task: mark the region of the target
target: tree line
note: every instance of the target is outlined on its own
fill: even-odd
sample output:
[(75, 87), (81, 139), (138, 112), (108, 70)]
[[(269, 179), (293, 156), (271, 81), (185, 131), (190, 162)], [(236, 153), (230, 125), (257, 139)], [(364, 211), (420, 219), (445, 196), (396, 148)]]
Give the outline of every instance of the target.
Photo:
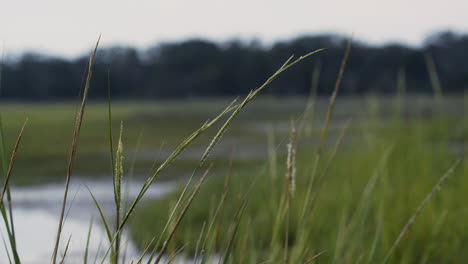
[[(91, 94), (92, 98), (107, 98), (109, 86), (113, 98), (130, 99), (143, 98), (147, 99), (180, 98), (206, 96), (228, 96), (244, 94), (258, 86), (267, 78), (288, 58), (293, 54), (300, 55), (321, 48), (325, 50), (283, 74), (264, 93), (279, 95), (301, 95), (310, 93), (312, 80), (315, 72), (317, 94), (330, 94), (334, 84), (347, 41), (344, 36), (331, 35), (302, 36), (288, 41), (279, 41), (267, 46), (255, 41), (247, 42), (236, 40), (221, 43), (200, 39), (193, 39), (180, 42), (162, 43), (143, 51), (130, 47), (111, 47), (99, 49), (94, 69)], [(360, 94), (364, 93), (391, 94), (396, 92), (399, 80), (404, 79), (407, 93), (432, 93), (430, 70), (431, 62), (444, 93), (462, 93), (468, 86), (468, 35), (456, 34), (452, 32), (442, 32), (429, 36), (421, 47), (411, 47), (396, 43), (379, 46), (374, 46), (355, 40), (344, 76), (340, 93), (345, 94)], [(87, 56), (71, 59), (51, 57), (33, 53), (26, 53), (16, 60), (2, 62), (1, 87), (0, 99), (27, 100), (63, 100), (76, 98), (82, 85), (87, 62)]]

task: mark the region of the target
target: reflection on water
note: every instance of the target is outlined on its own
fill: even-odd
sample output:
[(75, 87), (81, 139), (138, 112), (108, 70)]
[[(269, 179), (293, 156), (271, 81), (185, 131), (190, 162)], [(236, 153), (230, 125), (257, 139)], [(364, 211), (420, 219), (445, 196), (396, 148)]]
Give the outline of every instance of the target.
[[(22, 263), (27, 264), (40, 264), (49, 262), (52, 254), (57, 229), (61, 203), (63, 196), (64, 184), (49, 184), (40, 186), (20, 187), (13, 187), (12, 190), (14, 223), (18, 247)], [(71, 183), (68, 199), (68, 210), (61, 240), (62, 253), (69, 238), (70, 242), (67, 257), (68, 263), (82, 263), (89, 225), (92, 217), (94, 222), (90, 242), (88, 262), (94, 263), (94, 258), (101, 255), (107, 250), (108, 242), (103, 228), (102, 228), (99, 215), (87, 188), (92, 192), (100, 204), (107, 218), (111, 221), (114, 208), (114, 198), (112, 182), (106, 181), (77, 180)], [(161, 197), (174, 189), (174, 185), (169, 183), (153, 184), (143, 198), (150, 199)], [(133, 182), (129, 184), (124, 184), (122, 188), (124, 196), (128, 195), (130, 202), (136, 197), (143, 183), (139, 182)], [(131, 257), (136, 258), (139, 254), (124, 232), (121, 246), (127, 250), (127, 259)], [(0, 249), (0, 263), (7, 263), (8, 259), (3, 245)], [(0, 230), (3, 238), (7, 240), (3, 220), (0, 225)]]

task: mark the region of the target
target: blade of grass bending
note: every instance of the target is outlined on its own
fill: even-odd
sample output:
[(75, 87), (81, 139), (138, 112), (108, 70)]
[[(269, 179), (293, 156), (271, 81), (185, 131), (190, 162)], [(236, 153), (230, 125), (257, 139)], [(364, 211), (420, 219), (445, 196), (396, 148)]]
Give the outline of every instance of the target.
[(348, 42), (346, 48), (344, 56), (342, 60), (337, 79), (335, 83), (334, 89), (331, 97), (330, 98), (329, 106), (326, 114), (324, 126), (322, 130), (320, 139), (319, 143), (318, 152), (320, 154), (323, 148), (329, 124), (329, 122), (331, 118), (338, 93), (341, 86), (341, 82), (343, 78), (344, 71), (348, 60), (351, 49), (352, 43), (352, 37)]
[(137, 203), (138, 203), (157, 175), (171, 163), (190, 143), (207, 129), (226, 113), (234, 108), (234, 112), (230, 116), (214, 137), (201, 159), (199, 167), (202, 166), (211, 151), (218, 142), (226, 130), (229, 125), (242, 109), (261, 91), (282, 73), (294, 65), (310, 56), (323, 50), (324, 49), (319, 49), (303, 56), (290, 63), (293, 57), (289, 58), (265, 83), (255, 90), (250, 92), (239, 106), (232, 108), (235, 101), (228, 106), (225, 110), (212, 121), (204, 125), (185, 140), (169, 157), (147, 181), (127, 213), (122, 222), (124, 224), (134, 209)]
[[(199, 163), (199, 167), (201, 167), (207, 159), (212, 150), (219, 141), (230, 124), (238, 114), (255, 96), (272, 82), (277, 76), (297, 63), (310, 56), (322, 50), (321, 49), (309, 53), (303, 56), (292, 62), (293, 56), (290, 57), (265, 83), (258, 88), (248, 94), (244, 100), (234, 111), (225, 122), (214, 137), (205, 151)], [(156, 263), (159, 261), (157, 259)]]
[(384, 259), (383, 263), (387, 263), (389, 260), (392, 254), (396, 248), (403, 237), (415, 221), (416, 217), (420, 214), (430, 200), (441, 188), (441, 187), (450, 175), (452, 175), (455, 170), (458, 166), (462, 159), (458, 159), (446, 172), (439, 180), (430, 192), (424, 199), (415, 212), (409, 219), (405, 225), (392, 245), (390, 249)]
[(211, 151), (218, 142), (226, 130), (229, 125), (241, 110), (262, 90), (267, 86), (283, 72), (308, 57), (323, 50), (324, 49), (319, 49), (300, 57), (291, 63), (292, 56), (261, 86), (255, 90), (250, 92), (239, 106), (235, 106), (233, 107), (235, 100), (219, 115), (209, 122), (207, 122), (201, 127), (193, 133), (176, 148), (169, 157), (165, 160), (151, 177), (147, 179), (147, 180), (122, 220), (119, 230), (117, 234), (121, 232), (128, 219), (149, 187), (154, 181), (157, 176), (193, 141), (206, 131), (210, 127), (228, 112), (234, 109), (234, 111), (217, 133), (213, 139), (200, 160), (199, 167), (202, 166)]
[(211, 167), (211, 164), (210, 166), (205, 172), (200, 179), (195, 187), (195, 188), (184, 207), (181, 212), (175, 223), (175, 224), (168, 237), (164, 242), (162, 248), (158, 254), (156, 258), (154, 264), (158, 264), (166, 250), (169, 243), (176, 232), (180, 224), (188, 209), (193, 201), (201, 186), (204, 182), (208, 174)]
[(204, 153), (200, 163), (201, 165), (204, 163), (214, 147), (219, 141), (224, 133), (227, 129), (230, 124), (244, 107), (260, 92), (278, 77), (280, 74), (304, 59), (323, 50), (324, 49), (319, 49), (300, 57), (291, 63), (293, 56), (290, 57), (281, 67), (258, 88), (252, 91), (247, 95), (243, 101), (234, 111), (219, 130)]
[(85, 249), (83, 263), (86, 264), (87, 264), (88, 260), (88, 256), (90, 240), (92, 231), (93, 221), (93, 217), (91, 217), (90, 223), (87, 236)]
[(52, 264), (56, 264), (57, 255), (60, 242), (60, 238), (62, 230), (64, 214), (66, 205), (70, 181), (74, 163), (80, 131), (87, 101), (87, 97), (90, 86), (90, 83), (92, 75), (92, 68), (96, 55), (100, 39), (100, 35), (96, 44), (93, 52), (89, 58), (88, 66), (88, 70), (81, 106), (75, 121), (75, 125), (69, 157), (68, 161), (65, 188), (61, 210), (55, 244), (52, 256)]

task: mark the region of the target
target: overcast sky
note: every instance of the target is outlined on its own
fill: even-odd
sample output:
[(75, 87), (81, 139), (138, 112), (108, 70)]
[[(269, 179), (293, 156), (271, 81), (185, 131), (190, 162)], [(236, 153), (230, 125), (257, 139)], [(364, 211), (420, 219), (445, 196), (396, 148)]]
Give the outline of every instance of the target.
[(88, 51), (101, 32), (103, 46), (118, 44), (145, 48), (162, 41), (179, 40), (192, 37), (202, 37), (220, 41), (236, 38), (248, 40), (256, 38), (265, 43), (280, 39), (285, 39), (303, 34), (330, 32), (349, 34), (353, 33), (357, 39), (379, 44), (391, 41), (403, 42), (412, 45), (419, 45), (429, 33), (449, 29), (459, 32), (468, 32), (468, 0), (347, 0), (296, 0), (193, 0), (189, 1), (173, 0), (164, 1), (136, 0), (131, 1), (113, 0), (0, 0), (0, 38), (7, 54), (16, 54), (26, 51), (38, 51), (56, 55), (69, 56), (76, 56)]

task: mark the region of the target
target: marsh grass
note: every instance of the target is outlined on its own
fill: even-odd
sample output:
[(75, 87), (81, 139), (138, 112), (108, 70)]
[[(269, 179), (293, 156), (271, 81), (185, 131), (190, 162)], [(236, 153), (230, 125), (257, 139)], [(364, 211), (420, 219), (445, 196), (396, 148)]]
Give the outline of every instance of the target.
[[(133, 163), (128, 171), (124, 167), (124, 125), (122, 121), (116, 148), (113, 139), (113, 111), (111, 107), (110, 84), (107, 110), (110, 165), (114, 192), (115, 214), (111, 221), (106, 217), (96, 197), (89, 191), (100, 217), (108, 243), (103, 247), (104, 255), (95, 256), (95, 263), (126, 263), (126, 253), (122, 245), (122, 233), (127, 227), (143, 252), (135, 263), (171, 263), (180, 257), (186, 257), (197, 263), (305, 263), (328, 262), (338, 263), (361, 262), (404, 262), (411, 263), (417, 260), (454, 261), (463, 259), (463, 239), (468, 236), (462, 225), (454, 226), (448, 231), (442, 228), (460, 217), (439, 213), (441, 209), (453, 211), (463, 202), (451, 193), (468, 187), (468, 182), (457, 176), (458, 186), (444, 185), (452, 190), (431, 204), (440, 188), (450, 175), (461, 176), (455, 169), (461, 161), (449, 166), (456, 157), (446, 146), (438, 147), (433, 145), (433, 138), (441, 139), (444, 145), (450, 138), (451, 128), (440, 114), (430, 121), (407, 123), (401, 115), (404, 104), (405, 77), (403, 68), (397, 75), (399, 96), (395, 108), (396, 115), (390, 124), (383, 127), (377, 101), (369, 96), (365, 126), (354, 126), (350, 116), (328, 147), (330, 125), (351, 47), (350, 40), (345, 51), (320, 132), (315, 134), (305, 130), (307, 125), (316, 115), (316, 95), (321, 63), (317, 63), (312, 73), (311, 94), (304, 110), (298, 117), (292, 117), (289, 135), (278, 135), (271, 129), (268, 138), (268, 160), (263, 164), (259, 164), (238, 170), (232, 159), (225, 171), (225, 178), (213, 175), (213, 163), (209, 156), (245, 107), (272, 82), (285, 71), (321, 50), (314, 51), (295, 60), (293, 56), (286, 60), (271, 77), (240, 100), (234, 100), (212, 119), (207, 121), (182, 141), (152, 172), (132, 202), (122, 191), (122, 179), (133, 174)], [(143, 204), (142, 199), (147, 191), (173, 163), (177, 158), (210, 129), (209, 141), (188, 178), (180, 190), (159, 201)], [(77, 111), (67, 168), (63, 198), (56, 240), (52, 255), (52, 263), (56, 264), (61, 246), (61, 234), (65, 219), (69, 184), (73, 171), (92, 73), (92, 68), (99, 40), (89, 60), (81, 104)], [(21, 263), (16, 247), (9, 187), (11, 174), (25, 125), (24, 123), (7, 166), (3, 126), (0, 121), (3, 164), (5, 178), (0, 197), (0, 208), (9, 238), (4, 243), (14, 257), (7, 256), (10, 263)], [(443, 99), (434, 61), (427, 56), (427, 68), (434, 86), (435, 99), (440, 107)], [(89, 242), (93, 228), (91, 219), (82, 262), (88, 263)], [(439, 237), (447, 237), (449, 232), (459, 232), (460, 236), (450, 238), (451, 247), (441, 245)], [(71, 237), (69, 237), (58, 263), (65, 263)], [(356, 135), (352, 143), (345, 142), (350, 130), (354, 130)], [(3, 201), (6, 193), (9, 215)], [(318, 138), (311, 147), (305, 142), (314, 142), (312, 138)], [(420, 217), (422, 221), (417, 225), (413, 225)], [(212, 131), (218, 123), (218, 129)]]

